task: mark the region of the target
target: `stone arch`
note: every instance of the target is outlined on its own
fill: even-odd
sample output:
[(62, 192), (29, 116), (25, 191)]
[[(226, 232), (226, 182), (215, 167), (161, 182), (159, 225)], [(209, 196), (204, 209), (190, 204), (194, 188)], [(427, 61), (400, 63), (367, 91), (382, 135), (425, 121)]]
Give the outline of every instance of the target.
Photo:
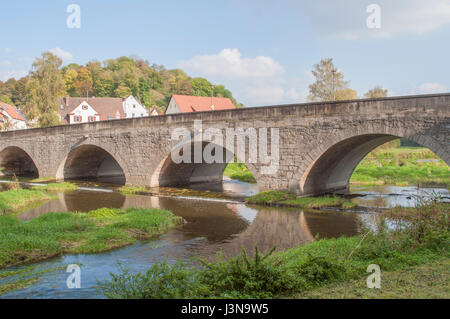
[(330, 138), (326, 142), (315, 148), (309, 154), (310, 160), (304, 168), (301, 175), (297, 175), (290, 184), (290, 189), (302, 195), (311, 195), (344, 189), (348, 189), (350, 179), (354, 170), (361, 160), (370, 152), (377, 147), (392, 140), (399, 138), (406, 138), (428, 148), (449, 164), (449, 156), (440, 143), (425, 132), (411, 132), (410, 129), (393, 128), (385, 127), (381, 129), (376, 129), (368, 125), (365, 129), (357, 128), (352, 131), (348, 130), (334, 134), (330, 134)]
[[(171, 158), (172, 151), (161, 159), (158, 165), (151, 176), (150, 183), (150, 187), (169, 186), (185, 186), (196, 183), (217, 182), (221, 182), (223, 177), (223, 173), (226, 167), (230, 163), (225, 160), (227, 154), (235, 154), (223, 146), (209, 142), (201, 142), (201, 149), (203, 154), (206, 145), (209, 144), (222, 149), (223, 150), (224, 160), (222, 163), (206, 163), (202, 158), (202, 162), (195, 163), (194, 158), (194, 150), (196, 143), (192, 141), (181, 145), (178, 145), (176, 150), (180, 151), (186, 144), (190, 144), (191, 148), (191, 159), (190, 163), (175, 163)], [(238, 157), (239, 161), (243, 162), (253, 175), (258, 182), (258, 176), (254, 164), (247, 163)]]
[(123, 185), (126, 183), (126, 175), (122, 165), (120, 165), (118, 160), (109, 152), (103, 148), (93, 144), (83, 144), (71, 150), (61, 163), (58, 168), (56, 175), (56, 179), (73, 180), (95, 180), (101, 182), (111, 183)]
[(6, 176), (16, 176), (36, 178), (39, 177), (39, 172), (37, 167), (34, 161), (30, 155), (22, 148), (15, 146), (6, 146), (0, 153), (0, 165), (3, 169), (0, 174)]

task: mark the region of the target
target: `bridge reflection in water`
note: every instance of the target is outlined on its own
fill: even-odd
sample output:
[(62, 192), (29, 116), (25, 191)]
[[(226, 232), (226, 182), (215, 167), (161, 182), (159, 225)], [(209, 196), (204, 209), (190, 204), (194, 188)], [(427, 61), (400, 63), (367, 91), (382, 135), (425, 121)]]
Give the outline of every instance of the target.
[(171, 231), (164, 235), (164, 239), (173, 243), (185, 242), (196, 239), (194, 244), (185, 248), (191, 252), (183, 252), (183, 254), (213, 257), (221, 250), (225, 257), (233, 256), (239, 253), (243, 247), (251, 254), (256, 244), (262, 250), (267, 250), (275, 246), (279, 249), (285, 249), (314, 241), (316, 237), (338, 237), (344, 235), (353, 235), (361, 231), (362, 223), (361, 214), (335, 211), (307, 212), (296, 210), (271, 209), (256, 207), (249, 207), (242, 203), (232, 201), (146, 196), (127, 196), (114, 192), (104, 192), (79, 190), (79, 191), (58, 194), (58, 199), (20, 214), (19, 219), (28, 220), (49, 212), (74, 211), (87, 211), (102, 207), (127, 208), (132, 207), (155, 208), (167, 209), (184, 218), (187, 222), (184, 226)]

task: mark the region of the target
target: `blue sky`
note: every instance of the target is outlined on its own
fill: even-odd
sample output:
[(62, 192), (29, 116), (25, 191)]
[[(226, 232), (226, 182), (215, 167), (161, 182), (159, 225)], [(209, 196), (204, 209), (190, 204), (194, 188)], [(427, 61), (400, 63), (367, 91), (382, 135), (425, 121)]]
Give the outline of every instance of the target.
[[(360, 97), (368, 90), (378, 84), (389, 90), (389, 95), (401, 95), (444, 92), (450, 91), (450, 0), (303, 0), (239, 0), (206, 1), (200, 0), (185, 1), (93, 0), (51, 0), (30, 1), (16, 0), (2, 4), (2, 26), (0, 30), (0, 80), (22, 76), (28, 73), (34, 58), (44, 51), (51, 50), (63, 58), (65, 63), (85, 63), (93, 59), (101, 61), (114, 57), (135, 55), (168, 68), (183, 68), (190, 76), (202, 76), (217, 84), (225, 84), (238, 100), (249, 106), (301, 102), (305, 101), (312, 78), (310, 71), (322, 58), (332, 57), (336, 65), (350, 82), (350, 87), (357, 90)], [(369, 29), (365, 23), (370, 14), (365, 10), (371, 2), (380, 6), (381, 29)], [(81, 7), (81, 29), (68, 29), (66, 22), (69, 15), (66, 10), (71, 3)]]

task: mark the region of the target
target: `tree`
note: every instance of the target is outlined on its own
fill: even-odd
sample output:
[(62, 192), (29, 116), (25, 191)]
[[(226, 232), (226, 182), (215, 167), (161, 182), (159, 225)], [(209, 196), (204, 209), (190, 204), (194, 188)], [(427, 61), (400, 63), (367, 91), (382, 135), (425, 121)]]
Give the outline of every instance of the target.
[(77, 71), (77, 75), (76, 79), (73, 84), (73, 86), (77, 95), (85, 97), (86, 96), (92, 95), (93, 91), (93, 84), (92, 75), (90, 71), (87, 67), (80, 66)]
[(50, 52), (44, 52), (41, 57), (34, 60), (31, 76), (26, 86), (26, 99), (25, 112), (28, 119), (33, 120), (37, 119), (39, 127), (45, 127), (59, 124), (60, 120), (59, 111), (60, 105), (59, 98), (65, 95), (65, 84), (61, 70), (62, 60)]
[(198, 96), (210, 96), (211, 94), (211, 83), (207, 80), (204, 78), (198, 77), (200, 78), (194, 78), (191, 83), (192, 87), (193, 95)]
[(119, 86), (115, 89), (115, 93), (116, 97), (124, 98), (129, 96), (132, 95), (132, 92), (130, 88), (125, 86)]
[(359, 98), (356, 91), (349, 88), (345, 88), (336, 91), (335, 98), (336, 101), (343, 100), (352, 100), (357, 99)]
[(384, 89), (380, 86), (376, 86), (375, 88), (368, 91), (364, 96), (367, 98), (382, 98), (387, 97), (388, 91), (387, 89)]
[(307, 98), (311, 101), (332, 101), (336, 100), (336, 92), (339, 90), (346, 89), (348, 86), (348, 82), (344, 80), (344, 75), (335, 67), (331, 58), (327, 59), (322, 59), (319, 64), (314, 65), (314, 70), (313, 68), (312, 73), (316, 79), (314, 83), (309, 86), (310, 94)]

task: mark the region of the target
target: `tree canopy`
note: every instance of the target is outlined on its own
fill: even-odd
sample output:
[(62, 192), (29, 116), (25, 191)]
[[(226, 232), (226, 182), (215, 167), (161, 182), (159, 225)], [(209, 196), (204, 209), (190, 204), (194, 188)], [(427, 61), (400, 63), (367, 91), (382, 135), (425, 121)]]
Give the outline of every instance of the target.
[[(59, 103), (58, 98), (67, 95), (75, 97), (93, 96), (98, 97), (125, 97), (133, 94), (146, 108), (154, 108), (163, 113), (172, 94), (179, 94), (205, 96), (210, 96), (212, 83), (203, 78), (192, 78), (180, 69), (167, 70), (164, 66), (153, 64), (137, 57), (121, 57), (104, 61), (91, 61), (83, 65), (74, 63), (62, 66), (62, 61), (50, 52), (44, 52), (33, 64), (33, 68), (29, 75), (18, 80), (12, 78), (4, 82), (0, 81), (0, 100), (16, 105), (30, 120), (35, 120), (41, 126), (53, 125), (58, 122), (55, 116)], [(231, 92), (222, 85), (214, 85), (213, 96), (230, 98), (235, 105), (239, 106), (238, 102), (234, 99)]]

